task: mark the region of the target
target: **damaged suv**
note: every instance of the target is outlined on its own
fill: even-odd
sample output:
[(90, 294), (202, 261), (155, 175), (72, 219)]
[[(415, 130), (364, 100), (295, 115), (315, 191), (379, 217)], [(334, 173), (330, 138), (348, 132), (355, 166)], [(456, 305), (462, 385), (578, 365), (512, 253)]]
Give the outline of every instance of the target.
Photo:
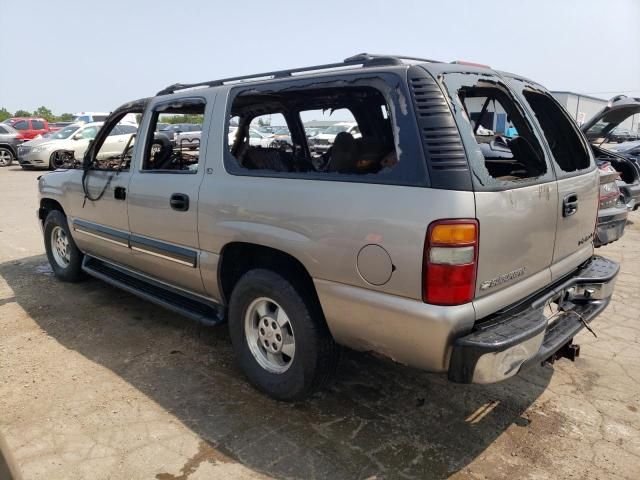
[[(598, 206), (599, 173), (586, 139), (546, 89), (532, 81), (484, 66), (362, 53), (338, 63), (167, 87), (155, 96), (127, 103), (112, 113), (83, 158), (82, 168), (56, 171), (39, 178), (40, 212), (47, 255), (57, 278), (78, 282), (87, 273), (208, 325), (227, 321), (236, 359), (252, 385), (279, 400), (297, 400), (324, 386), (337, 366), (341, 346), (376, 352), (408, 365), (446, 374), (454, 382), (483, 383), (502, 381), (535, 364), (579, 353), (571, 339), (608, 306), (619, 265), (593, 254), (593, 235)], [(314, 111), (337, 111), (358, 126), (359, 137), (340, 131), (326, 153), (312, 155), (302, 120)], [(198, 150), (186, 150), (153, 133), (165, 115), (195, 119), (203, 126)], [(105, 151), (105, 141), (124, 115), (141, 114), (140, 128), (115, 155)], [(286, 125), (292, 142), (262, 147), (250, 142), (251, 127), (259, 124)], [(492, 121), (502, 115), (510, 121), (511, 138), (498, 134)]]

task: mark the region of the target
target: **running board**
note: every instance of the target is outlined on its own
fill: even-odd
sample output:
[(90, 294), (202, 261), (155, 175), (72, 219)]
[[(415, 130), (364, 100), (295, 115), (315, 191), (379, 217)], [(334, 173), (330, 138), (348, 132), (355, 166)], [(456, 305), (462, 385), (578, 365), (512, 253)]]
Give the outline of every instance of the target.
[(211, 327), (224, 322), (224, 310), (221, 305), (168, 286), (121, 267), (97, 258), (85, 255), (82, 265), (83, 271), (92, 276), (140, 297)]

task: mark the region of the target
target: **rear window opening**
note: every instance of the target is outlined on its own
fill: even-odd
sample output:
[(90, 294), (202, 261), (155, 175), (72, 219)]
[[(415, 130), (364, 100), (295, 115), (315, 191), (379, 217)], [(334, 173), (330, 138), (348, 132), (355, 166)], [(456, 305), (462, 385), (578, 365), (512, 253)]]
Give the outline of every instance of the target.
[(286, 173), (294, 173), (298, 176), (321, 174), (326, 175), (347, 175), (360, 176), (381, 174), (393, 169), (398, 162), (395, 147), (389, 107), (383, 94), (374, 87), (350, 87), (293, 89), (280, 91), (257, 92), (253, 90), (241, 93), (232, 101), (227, 128), (227, 138), (229, 150), (236, 168), (248, 171)]
[(484, 158), (484, 165), (490, 177), (500, 181), (516, 181), (539, 177), (548, 172), (542, 148), (531, 127), (505, 88), (496, 83), (480, 81), (474, 86), (463, 86), (458, 91), (458, 95), (471, 125), (474, 137)]
[(522, 93), (533, 111), (549, 145), (556, 163), (564, 172), (572, 172), (589, 168), (590, 164), (590, 157), (585, 145), (576, 129), (563, 111), (549, 95), (531, 90), (526, 88)]

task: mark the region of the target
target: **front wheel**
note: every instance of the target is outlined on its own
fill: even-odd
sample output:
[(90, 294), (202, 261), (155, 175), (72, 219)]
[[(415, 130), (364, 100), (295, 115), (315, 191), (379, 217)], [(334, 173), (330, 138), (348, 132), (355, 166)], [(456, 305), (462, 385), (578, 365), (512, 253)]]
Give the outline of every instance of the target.
[(0, 147), (0, 167), (4, 167), (9, 166), (11, 165), (14, 159), (14, 155), (12, 151), (8, 148)]
[(54, 170), (64, 168), (68, 168), (71, 166), (73, 159), (72, 155), (69, 152), (61, 151), (52, 152), (49, 163), (49, 169)]
[(232, 292), (229, 307), (229, 330), (237, 361), (252, 385), (275, 399), (287, 401), (300, 400), (323, 387), (335, 371), (339, 358), (339, 348), (335, 343), (329, 331), (316, 300), (309, 292), (300, 292), (286, 279), (271, 270), (257, 269), (248, 272), (239, 280)]
[(44, 225), (44, 229), (45, 249), (49, 262), (56, 277), (63, 281), (72, 282), (77, 282), (83, 278), (81, 265), (82, 263), (83, 255), (77, 247), (70, 233), (66, 217), (63, 213), (57, 210), (53, 210), (47, 216)]

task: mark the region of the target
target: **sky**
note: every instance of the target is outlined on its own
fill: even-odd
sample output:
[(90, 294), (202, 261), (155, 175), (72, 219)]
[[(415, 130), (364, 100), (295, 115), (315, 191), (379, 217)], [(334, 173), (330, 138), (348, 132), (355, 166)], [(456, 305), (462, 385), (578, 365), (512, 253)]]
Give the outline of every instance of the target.
[(3, 26), (3, 39), (0, 51), (0, 108), (34, 110), (43, 104), (55, 113), (87, 111), (110, 111), (128, 100), (153, 95), (165, 86), (178, 82), (194, 82), (285, 68), (335, 62), (360, 52), (401, 54), (448, 61), (465, 59), (529, 77), (553, 90), (566, 90), (608, 98), (619, 92), (640, 97), (640, 0), (537, 0), (361, 1), (357, 0), (273, 1), (206, 1), (116, 0), (102, 1), (0, 0), (0, 21)]

